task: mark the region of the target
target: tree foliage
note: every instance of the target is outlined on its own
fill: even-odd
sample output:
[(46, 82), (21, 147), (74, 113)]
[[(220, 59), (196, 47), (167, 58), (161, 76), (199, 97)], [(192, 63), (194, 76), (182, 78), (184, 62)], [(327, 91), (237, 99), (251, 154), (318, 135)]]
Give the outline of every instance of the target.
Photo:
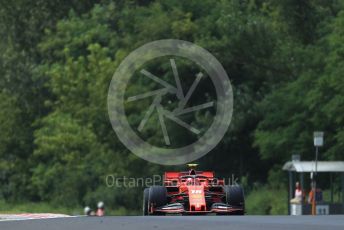
[[(240, 0), (228, 1), (110, 1), (33, 1), (18, 0), (9, 2), (0, 0), (0, 87), (0, 172), (1, 194), (5, 199), (55, 202), (61, 204), (74, 206), (105, 198), (111, 206), (138, 210), (142, 188), (105, 188), (106, 174), (131, 177), (143, 177), (169, 169), (180, 169), (184, 167), (163, 167), (148, 163), (132, 154), (122, 145), (112, 130), (108, 116), (106, 102), (108, 87), (114, 72), (123, 59), (134, 49), (150, 41), (171, 38), (193, 42), (210, 51), (222, 64), (228, 73), (234, 89), (234, 114), (230, 128), (218, 146), (206, 156), (199, 160), (202, 168), (217, 171), (221, 177), (233, 174), (247, 178), (250, 184), (256, 181), (265, 182), (282, 174), (277, 169), (295, 153), (301, 154), (303, 159), (313, 159), (312, 134), (316, 129), (325, 131), (325, 145), (321, 159), (328, 160), (343, 160), (344, 142), (344, 77), (344, 7), (340, 1), (276, 1)], [(144, 110), (151, 102), (144, 101), (135, 106), (128, 105), (128, 120), (135, 125), (144, 115)], [(138, 80), (128, 91), (129, 96), (155, 87), (150, 82)], [(150, 71), (160, 74), (166, 80), (171, 76), (167, 74), (169, 67), (162, 58), (159, 65), (149, 65)], [(171, 126), (171, 136), (180, 144), (192, 140), (176, 126)], [(157, 144), (157, 136), (151, 135), (161, 132), (153, 120), (147, 123), (147, 135), (154, 136), (149, 140)], [(195, 114), (184, 118), (208, 124), (212, 112)], [(203, 93), (211, 89), (212, 85), (204, 81), (193, 100), (195, 104), (201, 102)], [(194, 76), (197, 69), (189, 69), (186, 61), (177, 60), (181, 65), (181, 71), (187, 76)], [(186, 86), (194, 81), (192, 77), (185, 79)], [(217, 99), (210, 94), (209, 99)]]

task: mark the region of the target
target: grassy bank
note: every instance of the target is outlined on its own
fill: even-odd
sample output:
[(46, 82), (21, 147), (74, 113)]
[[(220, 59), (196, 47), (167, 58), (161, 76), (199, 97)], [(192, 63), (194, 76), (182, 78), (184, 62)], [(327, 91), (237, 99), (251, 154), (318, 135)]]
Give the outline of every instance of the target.
[(248, 215), (287, 215), (288, 211), (287, 202), (287, 189), (272, 189), (267, 186), (265, 186), (258, 189), (251, 191), (246, 197), (246, 210)]
[[(6, 214), (29, 213), (55, 213), (71, 215), (83, 215), (83, 207), (78, 207), (70, 208), (58, 206), (49, 203), (41, 202), (40, 203), (28, 202), (17, 203), (7, 202), (3, 200), (0, 200), (0, 214)], [(140, 210), (128, 210), (123, 207), (119, 207), (116, 209), (106, 209), (107, 215), (139, 215), (141, 214)], [(91, 207), (94, 208), (96, 207)]]
[(82, 214), (82, 208), (71, 208), (61, 207), (47, 203), (42, 202), (38, 203), (29, 202), (17, 203), (7, 202), (3, 200), (0, 200), (0, 213), (3, 214), (27, 213), (59, 213), (64, 214), (75, 215)]

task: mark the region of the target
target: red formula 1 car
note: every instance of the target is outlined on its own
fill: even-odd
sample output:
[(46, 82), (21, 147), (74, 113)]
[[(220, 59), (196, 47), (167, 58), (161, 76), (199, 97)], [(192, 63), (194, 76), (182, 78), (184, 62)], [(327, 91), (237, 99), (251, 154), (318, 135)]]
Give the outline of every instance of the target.
[(238, 185), (225, 185), (224, 180), (215, 178), (213, 172), (207, 171), (197, 171), (193, 169), (187, 172), (166, 172), (164, 179), (163, 186), (154, 186), (144, 189), (143, 206), (143, 215), (185, 214), (203, 214), (214, 213), (220, 215), (244, 215), (245, 210), (244, 199), (244, 195), (242, 187)]

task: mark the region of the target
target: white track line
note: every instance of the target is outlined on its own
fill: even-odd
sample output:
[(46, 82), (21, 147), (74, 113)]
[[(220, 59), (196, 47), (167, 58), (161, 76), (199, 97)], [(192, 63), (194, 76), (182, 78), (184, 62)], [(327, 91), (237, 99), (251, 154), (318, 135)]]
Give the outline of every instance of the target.
[(14, 221), (27, 220), (46, 219), (65, 218), (75, 217), (77, 216), (72, 216), (61, 214), (43, 213), (23, 213), (21, 214), (0, 214), (0, 222), (3, 221)]

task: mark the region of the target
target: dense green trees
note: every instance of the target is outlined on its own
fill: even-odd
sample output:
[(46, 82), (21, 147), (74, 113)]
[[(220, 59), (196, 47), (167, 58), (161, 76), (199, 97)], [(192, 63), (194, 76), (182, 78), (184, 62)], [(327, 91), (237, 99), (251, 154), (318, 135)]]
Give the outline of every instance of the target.
[(297, 79), (289, 83), (283, 85), (266, 96), (259, 106), (265, 114), (264, 119), (260, 121), (258, 128), (255, 133), (256, 139), (256, 143), (260, 148), (261, 155), (265, 158), (273, 158), (278, 159), (282, 162), (288, 159), (291, 151), (296, 153), (300, 153), (307, 158), (312, 157), (312, 152), (309, 141), (312, 137), (312, 133), (313, 129), (326, 130), (326, 159), (343, 159), (342, 137), (343, 127), (342, 112), (343, 94), (343, 77), (341, 73), (343, 62), (341, 52), (343, 40), (343, 36), (340, 36), (342, 28), (340, 25), (343, 21), (343, 13), (341, 12), (337, 17), (323, 28), (321, 30), (329, 32), (319, 39), (314, 46), (305, 47), (303, 51), (310, 58), (302, 63), (308, 67), (300, 73)]
[[(229, 130), (221, 142), (211, 153), (199, 160), (202, 168), (218, 171), (221, 176), (228, 176), (232, 173), (246, 178), (250, 184), (256, 181), (267, 182), (269, 178), (276, 178), (280, 165), (290, 158), (291, 154), (300, 153), (303, 159), (312, 159), (312, 133), (316, 128), (326, 131), (326, 144), (323, 151), (322, 159), (343, 159), (344, 143), (344, 95), (343, 91), (344, 41), (344, 8), (341, 1), (172, 1), (63, 1), (37, 1), (33, 3), (23, 0), (8, 2), (0, 0), (0, 107), (0, 193), (3, 198), (10, 200), (46, 201), (73, 206), (91, 202), (98, 199), (105, 199), (112, 207), (139, 208), (142, 189), (106, 189), (105, 178), (108, 173), (120, 176), (147, 176), (173, 168), (154, 165), (137, 158), (120, 143), (112, 129), (108, 118), (106, 100), (110, 80), (119, 63), (134, 49), (150, 41), (169, 38), (191, 41), (209, 50), (224, 66), (234, 87), (234, 116)], [(129, 120), (135, 123), (144, 115), (139, 109), (130, 108)], [(165, 73), (169, 66), (151, 66), (153, 72)], [(178, 141), (183, 141), (187, 137), (172, 126)], [(195, 114), (197, 120), (207, 122), (207, 114)], [(140, 85), (127, 90), (134, 94), (145, 87)], [(160, 128), (151, 123), (148, 128), (149, 132), (158, 132)], [(201, 93), (211, 89), (210, 84), (201, 84)], [(185, 74), (192, 76), (193, 72), (184, 68)], [(141, 103), (141, 108), (147, 107), (147, 103)]]

